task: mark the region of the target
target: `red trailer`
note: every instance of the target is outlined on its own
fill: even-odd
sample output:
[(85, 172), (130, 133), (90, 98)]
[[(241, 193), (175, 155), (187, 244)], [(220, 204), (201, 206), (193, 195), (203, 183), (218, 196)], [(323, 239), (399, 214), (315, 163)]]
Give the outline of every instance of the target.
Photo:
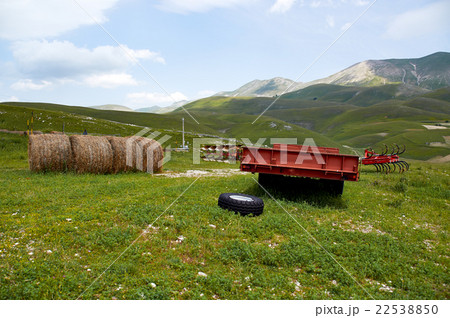
[[(259, 181), (263, 184), (269, 185), (276, 180), (283, 180), (278, 176), (287, 176), (304, 177), (312, 179), (319, 179), (321, 184), (330, 192), (336, 194), (342, 194), (344, 181), (358, 181), (359, 177), (359, 156), (339, 154), (339, 148), (317, 147), (302, 145), (275, 144), (272, 148), (242, 147), (241, 161), (240, 170), (255, 173), (259, 173)], [(295, 178), (296, 179), (303, 179), (301, 183), (305, 184), (305, 178)], [(290, 178), (289, 178), (290, 184), (294, 178)]]

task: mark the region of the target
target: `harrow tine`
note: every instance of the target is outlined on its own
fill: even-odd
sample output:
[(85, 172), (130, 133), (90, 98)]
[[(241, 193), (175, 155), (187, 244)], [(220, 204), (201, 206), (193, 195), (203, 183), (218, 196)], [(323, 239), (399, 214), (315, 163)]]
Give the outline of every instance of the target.
[[(392, 151), (391, 155), (398, 155), (400, 150), (398, 145), (395, 143), (393, 149), (392, 147)], [(395, 149), (396, 147), (396, 151)]]
[(393, 170), (391, 171), (394, 172), (396, 171), (396, 162), (392, 163)]
[(385, 149), (384, 150), (381, 154), (382, 156), (387, 154), (387, 153), (389, 150), (387, 145), (385, 143), (384, 145)]
[(403, 161), (399, 161), (399, 163), (401, 166), (401, 173), (402, 173), (406, 171), (406, 166)]
[(392, 170), (392, 165), (390, 163), (386, 163), (386, 164), (388, 168), (388, 173), (390, 173), (394, 170)]
[(399, 153), (398, 151), (397, 155), (403, 154), (405, 152), (406, 148), (405, 144), (404, 146), (403, 144), (403, 149), (400, 151), (399, 149)]
[(404, 163), (406, 167), (406, 171), (410, 170), (409, 169), (409, 164), (405, 161), (402, 162)]
[(402, 173), (409, 170), (409, 166), (407, 162), (403, 161), (399, 161), (399, 165), (400, 163), (402, 167), (401, 173), (402, 171)]

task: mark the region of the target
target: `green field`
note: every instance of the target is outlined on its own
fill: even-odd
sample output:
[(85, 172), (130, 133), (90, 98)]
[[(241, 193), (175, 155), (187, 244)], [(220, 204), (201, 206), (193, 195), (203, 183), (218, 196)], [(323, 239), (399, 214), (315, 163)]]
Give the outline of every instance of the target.
[[(0, 299), (327, 299), (448, 299), (450, 295), (448, 223), (450, 164), (430, 164), (413, 160), (409, 173), (384, 175), (375, 173), (373, 168), (363, 167), (360, 182), (347, 182), (341, 199), (322, 194), (292, 196), (276, 191), (271, 192), (272, 198), (261, 190), (251, 174), (222, 177), (213, 176), (172, 178), (142, 173), (126, 173), (114, 175), (79, 175), (72, 173), (31, 173), (27, 166), (27, 137), (0, 133), (0, 181), (2, 185), (0, 196)], [(264, 213), (258, 217), (241, 217), (217, 207), (218, 196), (224, 192), (237, 192), (257, 195), (265, 200)], [(171, 161), (166, 164), (165, 171), (178, 172), (189, 170), (236, 169), (237, 165), (207, 162), (192, 166), (192, 153), (173, 153)]]

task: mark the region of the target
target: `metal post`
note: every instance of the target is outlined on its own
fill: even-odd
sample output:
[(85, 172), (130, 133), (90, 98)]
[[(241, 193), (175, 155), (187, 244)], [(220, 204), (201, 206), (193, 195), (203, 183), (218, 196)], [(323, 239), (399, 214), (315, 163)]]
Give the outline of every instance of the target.
[(183, 150), (185, 149), (185, 145), (184, 130), (184, 118), (182, 118), (182, 146)]

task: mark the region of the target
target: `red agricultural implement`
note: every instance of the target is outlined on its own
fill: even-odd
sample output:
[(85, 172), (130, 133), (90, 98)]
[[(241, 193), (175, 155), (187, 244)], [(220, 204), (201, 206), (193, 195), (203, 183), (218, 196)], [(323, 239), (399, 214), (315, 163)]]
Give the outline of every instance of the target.
[[(293, 180), (297, 181), (307, 187), (313, 184), (318, 184), (331, 193), (340, 195), (343, 191), (344, 181), (358, 181), (359, 177), (359, 156), (339, 154), (339, 148), (333, 148), (319, 147), (304, 145), (276, 144), (271, 148), (242, 147), (240, 170), (255, 173), (259, 173), (259, 183), (269, 185), (279, 180), (283, 183), (292, 183)], [(305, 178), (279, 178), (282, 177), (307, 177)]]
[(202, 145), (200, 149), (200, 156), (203, 160), (208, 161), (234, 161), (238, 158), (241, 145)]
[(374, 165), (378, 172), (382, 172), (386, 173), (395, 172), (397, 169), (401, 174), (409, 169), (409, 164), (405, 161), (399, 159), (399, 155), (405, 152), (405, 145), (401, 151), (400, 148), (396, 143), (392, 148), (392, 150), (389, 154), (389, 148), (385, 145), (384, 150), (381, 154), (376, 153), (372, 148), (365, 149), (365, 156), (361, 160), (362, 165)]

